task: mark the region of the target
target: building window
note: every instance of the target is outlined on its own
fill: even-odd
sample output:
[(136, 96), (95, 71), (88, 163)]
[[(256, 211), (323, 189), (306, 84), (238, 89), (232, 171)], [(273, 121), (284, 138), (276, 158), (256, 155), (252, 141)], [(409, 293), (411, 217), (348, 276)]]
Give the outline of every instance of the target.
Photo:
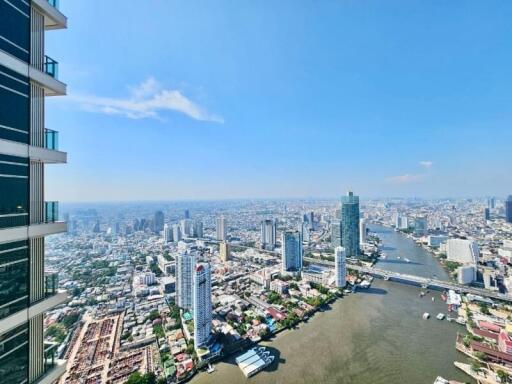
[(0, 382), (5, 383), (20, 383), (25, 382), (28, 378), (29, 343), (28, 328), (28, 324), (26, 323), (0, 335), (0, 371), (1, 375)]
[[(29, 96), (30, 90), (28, 79), (9, 69), (0, 65), (0, 105), (3, 105), (0, 109), (0, 139), (15, 141), (29, 144), (29, 128), (30, 124), (29, 117), (29, 105), (30, 101)], [(1, 5), (3, 0), (0, 0)]]
[(0, 0), (0, 13), (2, 16), (2, 23), (0, 23), (0, 49), (28, 63), (30, 59), (30, 4), (22, 0)]
[(28, 306), (29, 278), (29, 265), (28, 261), (29, 257), (28, 241), (20, 241), (0, 245), (0, 319), (4, 318), (24, 309)]
[(0, 155), (0, 228), (4, 228), (28, 225), (29, 203), (29, 163), (27, 158), (23, 158), (5, 155)]

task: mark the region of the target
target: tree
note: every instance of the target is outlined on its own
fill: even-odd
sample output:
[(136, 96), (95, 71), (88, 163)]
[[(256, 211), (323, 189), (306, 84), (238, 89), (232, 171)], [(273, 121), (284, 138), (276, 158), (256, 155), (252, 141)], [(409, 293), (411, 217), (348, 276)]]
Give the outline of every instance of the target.
[(509, 383), (510, 381), (510, 377), (507, 373), (502, 370), (497, 370), (497, 375), (499, 378), (501, 383)]

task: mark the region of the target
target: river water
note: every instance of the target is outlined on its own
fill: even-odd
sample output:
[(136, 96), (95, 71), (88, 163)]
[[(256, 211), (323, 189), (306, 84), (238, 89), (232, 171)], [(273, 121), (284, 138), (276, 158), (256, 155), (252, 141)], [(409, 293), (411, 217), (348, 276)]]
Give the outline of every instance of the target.
[[(335, 302), (329, 310), (319, 313), (297, 329), (279, 334), (276, 338), (265, 344), (277, 359), (273, 364), (252, 378), (246, 379), (232, 358), (215, 365), (216, 371), (211, 374), (201, 373), (192, 380), (193, 384), (214, 383), (238, 383), (249, 382), (257, 384), (278, 383), (294, 383), (387, 384), (393, 383), (432, 384), (438, 375), (454, 380), (474, 383), (453, 365), (454, 361), (467, 361), (465, 357), (455, 350), (455, 339), (457, 331), (463, 332), (464, 328), (456, 323), (435, 320), (435, 315), (440, 312), (446, 313), (447, 309), (438, 292), (431, 292), (423, 298), (419, 297), (419, 288), (375, 279), (369, 291), (360, 291)], [(378, 226), (369, 227), (383, 239), (384, 251), (389, 257), (379, 262), (377, 267), (395, 271), (448, 280), (448, 275), (431, 255), (409, 239), (389, 229)], [(428, 320), (421, 319), (424, 311), (434, 315)], [(403, 261), (404, 256), (411, 260), (410, 264)]]

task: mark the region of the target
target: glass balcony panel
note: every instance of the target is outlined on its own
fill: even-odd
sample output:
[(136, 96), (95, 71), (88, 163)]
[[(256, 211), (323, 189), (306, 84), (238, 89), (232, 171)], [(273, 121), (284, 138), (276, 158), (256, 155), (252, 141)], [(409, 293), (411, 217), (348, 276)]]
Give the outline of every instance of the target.
[(45, 202), (45, 222), (48, 223), (52, 223), (57, 222), (59, 218), (58, 203), (59, 202), (53, 201), (48, 201), (50, 202)]
[(58, 132), (50, 129), (45, 129), (45, 148), (52, 150), (58, 150), (59, 146), (58, 145)]
[(56, 79), (58, 79), (58, 62), (48, 56), (45, 56), (44, 66), (44, 70), (47, 74)]

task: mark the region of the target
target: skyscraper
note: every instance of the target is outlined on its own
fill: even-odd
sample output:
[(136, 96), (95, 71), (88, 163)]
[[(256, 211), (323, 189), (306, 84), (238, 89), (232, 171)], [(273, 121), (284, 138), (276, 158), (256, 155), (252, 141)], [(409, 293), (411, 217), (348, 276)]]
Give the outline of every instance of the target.
[(67, 154), (58, 150), (58, 133), (45, 128), (45, 97), (66, 95), (66, 85), (58, 80), (58, 63), (45, 54), (45, 30), (67, 28), (67, 18), (51, 2), (42, 0), (12, 0), (0, 2), (0, 341), (0, 383), (49, 383), (58, 378), (66, 369), (60, 360), (57, 365), (52, 359), (56, 349), (44, 346), (43, 323), (44, 313), (67, 300), (66, 293), (58, 291), (58, 278), (56, 274), (45, 275), (45, 236), (66, 231), (66, 223), (58, 220), (58, 202), (44, 202), (44, 173), (46, 164), (67, 163)]
[(342, 226), (341, 221), (336, 220), (331, 223), (331, 242), (333, 249), (342, 245)]
[(359, 197), (354, 195), (350, 190), (346, 196), (342, 196), (341, 201), (342, 227), (342, 244), (345, 249), (347, 257), (355, 257), (359, 256), (360, 252), (359, 242), (360, 238), (359, 231), (359, 221), (360, 217), (359, 204)]
[(227, 237), (227, 226), (226, 220), (224, 216), (221, 216), (217, 218), (216, 234), (217, 240), (221, 241), (225, 241)]
[(335, 248), (335, 281), (336, 287), (341, 288), (346, 285), (346, 256), (345, 249), (339, 246)]
[(505, 218), (508, 223), (512, 223), (512, 195), (509, 195), (506, 201), (505, 202)]
[(185, 209), (184, 212), (184, 219), (190, 219), (190, 214), (189, 209)]
[(156, 211), (154, 215), (154, 230), (156, 233), (160, 233), (163, 230), (164, 226), (164, 213), (161, 211)]
[(359, 227), (360, 239), (360, 244), (362, 244), (366, 243), (366, 236), (367, 234), (366, 223), (365, 219), (360, 219)]
[(299, 231), (285, 231), (282, 236), (282, 272), (300, 272), (302, 268), (303, 262), (302, 236)]
[(182, 234), (180, 225), (176, 224), (175, 223), (172, 227), (173, 235), (173, 242), (179, 242), (182, 238)]
[(276, 225), (274, 220), (267, 219), (261, 222), (261, 246), (263, 249), (272, 250), (274, 249), (276, 241)]
[(164, 243), (168, 243), (173, 241), (173, 229), (171, 225), (167, 224), (164, 225), (163, 233)]
[(195, 267), (193, 289), (194, 297), (193, 309), (194, 329), (194, 344), (196, 349), (207, 345), (210, 337), (212, 326), (212, 311), (211, 288), (211, 279), (210, 266), (207, 264), (199, 264)]
[(195, 256), (183, 253), (176, 256), (176, 304), (185, 310), (191, 310), (193, 307), (193, 277), (195, 266)]
[(194, 225), (192, 220), (188, 219), (183, 219), (180, 221), (181, 231), (182, 235), (186, 237), (192, 237), (193, 235), (194, 229)]
[(193, 234), (193, 236), (198, 238), (202, 238), (204, 237), (203, 228), (203, 224), (201, 221), (197, 220), (195, 220), (193, 224), (194, 229)]
[(221, 242), (219, 246), (219, 250), (220, 258), (223, 262), (226, 262), (230, 260), (230, 250), (229, 243), (225, 242)]
[(490, 208), (486, 208), (488, 207), (484, 208), (483, 213), (484, 220), (486, 221), (490, 220)]
[(422, 217), (418, 217), (414, 218), (414, 234), (417, 236), (424, 236), (428, 234), (428, 222), (427, 217), (421, 216)]
[(490, 209), (494, 209), (495, 207), (495, 201), (496, 201), (494, 197), (490, 197), (488, 200), (488, 208)]

